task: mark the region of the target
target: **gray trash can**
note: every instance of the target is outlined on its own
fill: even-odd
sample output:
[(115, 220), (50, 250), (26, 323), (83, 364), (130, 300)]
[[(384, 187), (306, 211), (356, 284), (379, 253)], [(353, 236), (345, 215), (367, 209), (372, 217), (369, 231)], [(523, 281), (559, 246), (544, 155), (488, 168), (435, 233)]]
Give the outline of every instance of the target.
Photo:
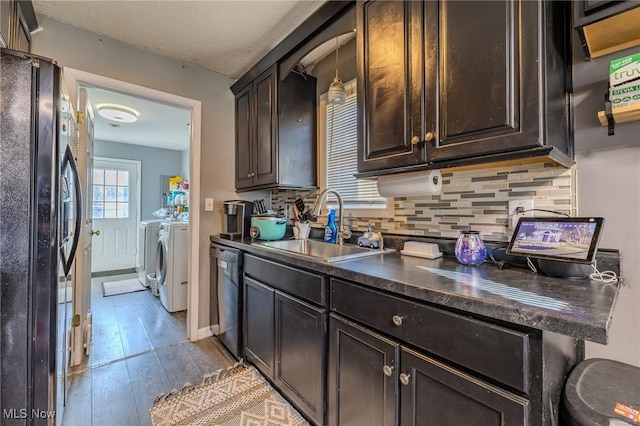
[(147, 279), (147, 285), (151, 290), (152, 294), (157, 297), (159, 297), (158, 280), (157, 282), (156, 274), (154, 273), (149, 273), (151, 274), (147, 274), (146, 281)]
[[(577, 365), (569, 376), (563, 392), (562, 409), (564, 424), (572, 426), (617, 426), (632, 425), (636, 426), (640, 423), (625, 417), (634, 416), (633, 410), (640, 410), (640, 368), (613, 360), (595, 358), (586, 360)], [(625, 407), (632, 410), (628, 416), (624, 416)], [(624, 406), (617, 409), (616, 404), (620, 404)]]

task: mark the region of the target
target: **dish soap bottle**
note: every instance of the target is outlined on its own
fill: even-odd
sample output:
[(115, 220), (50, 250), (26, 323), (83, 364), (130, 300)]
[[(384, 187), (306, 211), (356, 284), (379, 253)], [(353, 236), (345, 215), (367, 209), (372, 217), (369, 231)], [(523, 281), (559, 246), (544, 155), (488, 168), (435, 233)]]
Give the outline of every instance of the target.
[(335, 222), (335, 209), (330, 209), (329, 213), (327, 227), (326, 225), (325, 230), (324, 241), (328, 243), (336, 243), (337, 239), (337, 228)]

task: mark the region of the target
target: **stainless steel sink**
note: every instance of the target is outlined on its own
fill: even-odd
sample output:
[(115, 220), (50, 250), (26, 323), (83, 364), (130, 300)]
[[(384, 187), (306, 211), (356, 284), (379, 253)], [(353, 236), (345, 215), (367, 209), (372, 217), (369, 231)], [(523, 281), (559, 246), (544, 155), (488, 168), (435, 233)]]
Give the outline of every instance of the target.
[(355, 245), (342, 245), (313, 240), (281, 240), (277, 241), (262, 242), (260, 245), (268, 248), (314, 257), (330, 263), (339, 261), (350, 260), (356, 258), (382, 254), (394, 250), (382, 250), (366, 248)]

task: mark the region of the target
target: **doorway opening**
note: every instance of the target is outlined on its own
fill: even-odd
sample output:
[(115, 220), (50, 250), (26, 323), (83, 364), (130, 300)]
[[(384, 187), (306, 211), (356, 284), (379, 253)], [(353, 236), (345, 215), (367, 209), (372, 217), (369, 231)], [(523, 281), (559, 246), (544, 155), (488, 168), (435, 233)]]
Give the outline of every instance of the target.
[[(146, 100), (161, 105), (187, 110), (188, 121), (184, 125), (187, 130), (189, 145), (187, 155), (183, 156), (182, 162), (187, 164), (189, 172), (189, 205), (199, 206), (200, 147), (201, 105), (199, 101), (167, 93), (77, 70), (65, 68), (64, 73), (71, 99), (78, 99), (78, 94), (85, 88), (109, 91)], [(194, 341), (207, 336), (201, 336), (197, 327), (198, 323), (199, 251), (199, 213), (197, 207), (189, 212), (189, 222), (187, 228), (187, 273), (188, 291), (186, 304), (187, 308), (184, 318), (186, 325), (186, 335), (189, 340)], [(92, 318), (91, 301), (91, 267), (89, 262), (89, 270), (81, 271), (86, 262), (77, 262), (77, 284), (73, 290), (78, 302), (74, 307), (74, 314), (79, 316), (82, 327), (76, 327), (72, 351), (73, 365), (80, 365), (91, 341), (91, 324)], [(118, 187), (116, 177), (116, 203), (107, 205), (107, 200), (94, 199), (93, 190), (100, 194), (101, 189), (91, 184), (91, 207), (86, 209), (93, 213), (101, 211), (106, 212), (109, 206), (109, 216), (115, 211), (116, 219), (119, 211), (124, 211), (125, 207), (124, 197), (118, 205), (118, 190), (122, 196), (125, 190)], [(136, 224), (145, 219), (145, 191), (143, 178), (139, 193), (140, 213), (135, 220)], [(106, 180), (107, 170), (119, 170), (92, 166), (93, 156), (87, 161), (86, 170), (91, 172), (88, 176), (95, 179), (93, 174), (95, 170), (101, 170)], [(142, 176), (147, 168), (153, 169), (142, 162), (138, 174)], [(92, 220), (89, 214), (89, 228), (101, 219)], [(118, 160), (127, 160), (126, 155), (121, 155)], [(153, 194), (156, 201), (160, 198), (159, 194)], [(136, 236), (136, 250), (140, 250)], [(84, 153), (79, 153), (79, 159), (83, 158)], [(137, 256), (129, 257), (135, 262)], [(123, 153), (134, 148), (127, 148)], [(101, 201), (105, 204), (99, 205)]]

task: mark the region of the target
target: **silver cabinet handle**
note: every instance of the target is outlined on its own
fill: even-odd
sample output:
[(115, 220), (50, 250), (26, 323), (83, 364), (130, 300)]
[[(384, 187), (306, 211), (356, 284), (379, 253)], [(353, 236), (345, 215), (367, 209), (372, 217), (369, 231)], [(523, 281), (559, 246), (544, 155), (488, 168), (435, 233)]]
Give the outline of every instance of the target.
[(393, 367), (387, 366), (389, 365), (384, 365), (383, 368), (383, 372), (385, 376), (390, 377), (393, 373)]
[(425, 135), (425, 140), (429, 142), (433, 141), (435, 138), (435, 133), (433, 132), (427, 132)]
[(399, 378), (400, 382), (404, 385), (408, 385), (410, 381), (410, 377), (409, 375), (405, 373), (401, 373), (399, 376)]
[(411, 140), (411, 144), (414, 145), (418, 144), (420, 141), (418, 136), (413, 136)]
[(398, 315), (394, 315), (392, 318), (393, 324), (397, 326), (401, 326), (403, 323), (403, 319), (402, 317)]

